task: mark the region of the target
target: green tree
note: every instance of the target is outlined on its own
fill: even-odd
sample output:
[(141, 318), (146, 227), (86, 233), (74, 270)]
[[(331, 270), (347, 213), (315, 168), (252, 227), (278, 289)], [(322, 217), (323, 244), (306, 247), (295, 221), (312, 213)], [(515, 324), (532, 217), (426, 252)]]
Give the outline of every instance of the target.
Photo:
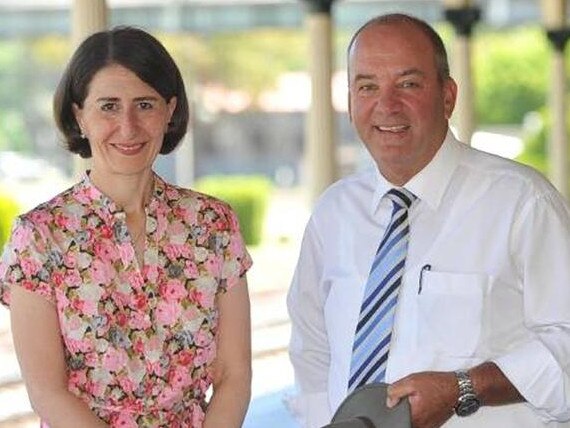
[(547, 42), (541, 28), (536, 27), (522, 27), (495, 32), (485, 31), (478, 33), (475, 39), (474, 54), (474, 70), (476, 90), (476, 110), (479, 122), (485, 124), (521, 123), (526, 113), (536, 110), (544, 105), (547, 88), (549, 56), (549, 52)]

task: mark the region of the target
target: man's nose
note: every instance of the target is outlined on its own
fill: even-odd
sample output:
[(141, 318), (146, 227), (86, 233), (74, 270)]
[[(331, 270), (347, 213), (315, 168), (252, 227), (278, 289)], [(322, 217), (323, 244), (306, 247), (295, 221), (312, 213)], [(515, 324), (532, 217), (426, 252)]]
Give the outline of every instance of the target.
[(399, 112), (401, 108), (401, 101), (399, 96), (396, 90), (391, 88), (384, 88), (380, 93), (377, 99), (376, 105), (376, 109), (380, 112), (385, 113), (392, 113)]

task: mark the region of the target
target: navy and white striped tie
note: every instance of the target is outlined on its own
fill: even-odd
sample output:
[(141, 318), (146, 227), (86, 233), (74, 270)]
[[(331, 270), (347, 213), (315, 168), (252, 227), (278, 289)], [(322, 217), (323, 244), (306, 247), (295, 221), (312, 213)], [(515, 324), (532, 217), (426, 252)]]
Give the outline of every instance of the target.
[(393, 202), (393, 209), (391, 219), (377, 250), (366, 285), (358, 323), (356, 327), (348, 388), (349, 393), (358, 387), (366, 384), (384, 381), (395, 309), (404, 270), (409, 238), (409, 231), (408, 210), (416, 197), (410, 192), (404, 188), (392, 189), (384, 195)]

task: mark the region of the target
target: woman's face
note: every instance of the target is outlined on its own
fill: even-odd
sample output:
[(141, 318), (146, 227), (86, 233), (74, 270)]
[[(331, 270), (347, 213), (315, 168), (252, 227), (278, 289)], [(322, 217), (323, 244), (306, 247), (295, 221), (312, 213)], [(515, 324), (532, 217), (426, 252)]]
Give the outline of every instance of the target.
[(74, 114), (83, 134), (88, 138), (93, 158), (93, 173), (108, 175), (136, 175), (150, 169), (161, 148), (168, 125), (176, 106), (176, 97), (167, 102), (160, 94), (131, 71), (123, 66), (113, 64), (103, 68), (95, 74), (88, 87), (88, 91), (82, 108), (76, 105), (73, 106)]

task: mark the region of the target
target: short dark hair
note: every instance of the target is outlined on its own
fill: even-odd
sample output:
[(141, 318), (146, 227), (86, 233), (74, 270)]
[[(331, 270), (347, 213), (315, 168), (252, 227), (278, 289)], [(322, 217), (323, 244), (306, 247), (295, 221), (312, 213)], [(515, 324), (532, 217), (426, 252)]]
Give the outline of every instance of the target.
[(187, 130), (189, 118), (189, 106), (181, 74), (173, 59), (162, 44), (154, 37), (145, 31), (132, 27), (120, 26), (107, 31), (98, 32), (85, 39), (76, 50), (69, 62), (55, 92), (53, 106), (55, 122), (63, 137), (65, 145), (70, 152), (79, 154), (82, 158), (88, 158), (92, 155), (89, 143), (82, 135), (73, 111), (73, 103), (82, 108), (87, 95), (90, 83), (97, 72), (108, 65), (116, 64), (127, 68), (155, 90), (168, 102), (176, 96), (176, 106), (168, 126), (160, 152), (162, 154), (170, 153), (181, 141)]
[(434, 49), (436, 70), (437, 70), (438, 79), (442, 82), (450, 77), (450, 70), (447, 53), (443, 41), (437, 32), (426, 22), (418, 18), (406, 14), (398, 13), (391, 13), (374, 17), (365, 23), (355, 32), (350, 41), (347, 51), (349, 55), (358, 36), (362, 31), (371, 26), (397, 24), (403, 23), (413, 25), (426, 35), (430, 41)]

